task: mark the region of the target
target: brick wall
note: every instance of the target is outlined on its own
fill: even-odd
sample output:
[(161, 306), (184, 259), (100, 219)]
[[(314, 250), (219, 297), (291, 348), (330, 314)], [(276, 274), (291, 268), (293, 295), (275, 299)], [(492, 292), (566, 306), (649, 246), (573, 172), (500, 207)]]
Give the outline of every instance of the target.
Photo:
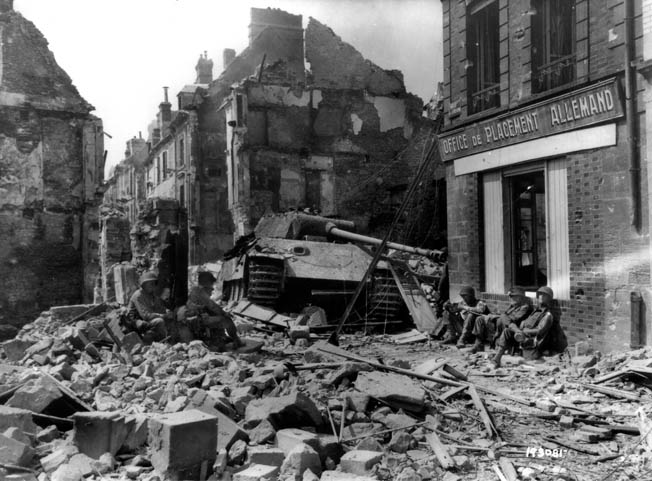
[[(650, 303), (649, 209), (648, 174), (645, 148), (641, 154), (642, 226), (638, 231), (631, 225), (632, 209), (630, 166), (628, 157), (626, 121), (622, 118), (617, 124), (617, 146), (580, 152), (567, 155), (568, 213), (571, 299), (557, 302), (557, 311), (571, 342), (590, 338), (593, 345), (604, 350), (629, 348), (632, 339), (630, 294), (641, 293), (648, 307)], [(583, 82), (592, 81), (615, 75), (622, 77), (623, 61), (625, 57), (623, 24), (624, 4), (623, 0), (577, 0), (576, 5), (576, 50), (577, 54), (576, 83), (545, 95), (551, 96), (581, 86)], [(481, 240), (482, 217), (477, 208), (481, 203), (477, 174), (455, 177), (451, 162), (447, 167), (448, 217), (451, 287), (451, 295), (456, 296), (460, 284), (469, 284), (482, 289), (483, 246)], [(444, 1), (444, 38), (447, 128), (499, 114), (502, 109), (468, 118), (464, 104), (466, 96), (463, 68), (465, 57), (465, 1)], [(542, 98), (531, 96), (531, 38), (529, 0), (500, 0), (501, 44), (501, 75), (503, 56), (503, 22), (506, 17), (509, 27), (509, 106), (514, 108)], [(643, 14), (652, 10), (648, 2), (635, 2), (636, 55), (643, 55), (642, 27), (648, 23)], [(640, 144), (645, 146), (645, 83), (638, 77), (637, 121), (639, 125)], [(483, 294), (493, 311), (504, 309), (508, 304), (507, 296)], [(644, 339), (650, 337), (650, 332), (643, 332)]]

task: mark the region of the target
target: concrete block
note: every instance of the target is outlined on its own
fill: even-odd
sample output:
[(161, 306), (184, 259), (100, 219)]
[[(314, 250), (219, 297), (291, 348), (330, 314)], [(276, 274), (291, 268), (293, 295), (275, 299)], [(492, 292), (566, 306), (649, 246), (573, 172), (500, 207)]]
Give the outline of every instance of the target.
[(260, 464), (253, 464), (244, 470), (233, 475), (233, 481), (257, 481), (264, 479), (271, 481), (276, 480), (278, 476), (279, 470), (279, 466), (271, 466)]
[(363, 393), (355, 392), (351, 392), (345, 394), (347, 405), (347, 409), (362, 413), (366, 412), (368, 406), (370, 401), (369, 395)]
[(571, 416), (568, 416), (564, 415), (560, 417), (560, 421), (559, 422), (562, 427), (567, 428), (572, 428), (574, 424), (574, 418)]
[(5, 430), (2, 434), (7, 437), (11, 438), (22, 443), (26, 444), (30, 446), (32, 445), (32, 441), (20, 428), (12, 427)]
[(40, 459), (41, 466), (46, 473), (52, 472), (65, 463), (75, 454), (79, 452), (76, 446), (69, 444), (64, 444), (56, 449), (48, 455)]
[(51, 369), (50, 373), (55, 377), (64, 380), (71, 380), (72, 376), (75, 371), (73, 367), (67, 362), (62, 362)]
[(364, 475), (376, 464), (382, 460), (383, 452), (357, 450), (347, 452), (343, 455), (340, 461), (340, 466), (342, 471), (358, 475)]
[(414, 380), (398, 374), (375, 371), (359, 373), (355, 383), (357, 390), (366, 394), (373, 398), (379, 399), (394, 407), (418, 412), (422, 411), (425, 405), (425, 392), (421, 386)]
[(196, 410), (191, 410), (171, 414), (159, 415), (149, 419), (149, 442), (152, 464), (157, 471), (174, 479), (199, 479), (203, 464), (211, 468), (216, 460), (217, 446), (218, 418)]
[(307, 326), (293, 325), (289, 330), (288, 334), (291, 340), (295, 340), (303, 338), (304, 339), (310, 339), (310, 327), (306, 325)]
[(21, 466), (29, 466), (34, 456), (34, 452), (30, 445), (17, 440), (3, 434), (0, 434), (0, 463)]
[(276, 466), (280, 468), (285, 458), (286, 454), (283, 450), (277, 447), (261, 446), (252, 446), (248, 448), (248, 461), (253, 464), (261, 464), (271, 466)]
[(281, 475), (287, 477), (292, 476), (296, 479), (300, 479), (304, 472), (308, 469), (316, 474), (322, 474), (321, 461), (319, 455), (316, 450), (306, 444), (300, 444), (293, 448), (287, 455), (281, 467)]
[(319, 449), (319, 439), (318, 434), (294, 428), (277, 430), (276, 437), (276, 446), (282, 450), (287, 454), (293, 449), (299, 445), (306, 444), (317, 450)]
[(96, 462), (93, 458), (81, 453), (79, 453), (74, 455), (69, 459), (67, 464), (72, 467), (80, 471), (84, 477), (88, 476), (94, 473), (94, 463)]
[(276, 397), (270, 397), (253, 401), (248, 404), (245, 411), (245, 423), (244, 427), (248, 429), (254, 427), (265, 419), (269, 420), (272, 425), (276, 429), (307, 426), (321, 426), (322, 422), (321, 413), (312, 400), (303, 394), (299, 393), (294, 393), (289, 395)]
[(552, 412), (554, 411), (557, 405), (553, 402), (549, 400), (545, 399), (540, 399), (542, 400), (537, 400), (535, 404), (537, 408), (543, 410), (543, 411)]
[(38, 430), (32, 419), (32, 413), (28, 410), (11, 407), (4, 405), (0, 405), (0, 431), (3, 431), (8, 428), (15, 427), (26, 433), (30, 433), (35, 434)]
[(234, 442), (238, 440), (242, 440), (245, 442), (249, 442), (249, 436), (245, 430), (244, 430), (230, 418), (224, 414), (218, 411), (215, 411), (215, 416), (218, 420), (217, 429), (217, 450), (224, 449), (228, 451)]
[(141, 447), (146, 444), (148, 436), (148, 417), (141, 414), (126, 417), (126, 424), (128, 428), (128, 433), (122, 445), (122, 447), (130, 451), (136, 451)]
[(6, 356), (9, 361), (14, 362), (18, 361), (24, 357), (28, 348), (34, 343), (18, 339), (12, 339), (2, 343), (2, 348)]
[(60, 434), (55, 424), (41, 430), (36, 433), (36, 440), (41, 443), (45, 443), (50, 442), (60, 437)]
[(318, 444), (319, 448), (317, 449), (323, 464), (327, 458), (331, 458), (334, 462), (338, 463), (342, 454), (342, 447), (340, 442), (339, 444), (337, 437), (333, 435), (323, 434), (318, 434)]
[(94, 459), (98, 459), (103, 454), (109, 451), (114, 457), (121, 447), (129, 434), (129, 428), (124, 417), (120, 413), (114, 412), (80, 412), (73, 415), (74, 425), (73, 442), (78, 448), (80, 452)]
[(252, 444), (263, 444), (272, 442), (276, 436), (276, 431), (269, 421), (264, 420), (253, 429), (249, 433), (250, 440)]
[(51, 403), (64, 397), (57, 386), (50, 380), (44, 377), (39, 377), (30, 380), (23, 386), (16, 391), (6, 404), (7, 406), (23, 408), (33, 412), (40, 413), (44, 411)]
[(68, 465), (60, 465), (50, 476), (50, 481), (83, 481), (83, 475), (81, 471), (76, 467)]
[(340, 471), (328, 470), (330, 471), (325, 471), (321, 474), (320, 481), (378, 481), (375, 477), (364, 476), (360, 476)]

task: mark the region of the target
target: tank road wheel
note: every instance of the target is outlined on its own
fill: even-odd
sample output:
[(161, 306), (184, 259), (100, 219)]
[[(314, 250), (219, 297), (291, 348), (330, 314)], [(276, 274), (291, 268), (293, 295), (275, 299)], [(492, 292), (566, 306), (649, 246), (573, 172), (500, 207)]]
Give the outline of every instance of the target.
[(249, 278), (247, 290), (247, 298), (252, 302), (260, 305), (274, 307), (278, 301), (281, 295), (284, 270), (283, 261), (274, 259), (264, 258), (251, 258), (249, 264)]
[(368, 321), (378, 322), (393, 321), (398, 319), (399, 313), (404, 303), (397, 285), (390, 271), (377, 269), (374, 273), (372, 287), (369, 299), (369, 308), (367, 318)]
[(244, 279), (237, 279), (224, 284), (225, 286), (225, 291), (222, 298), (229, 302), (234, 301), (238, 301), (244, 298)]

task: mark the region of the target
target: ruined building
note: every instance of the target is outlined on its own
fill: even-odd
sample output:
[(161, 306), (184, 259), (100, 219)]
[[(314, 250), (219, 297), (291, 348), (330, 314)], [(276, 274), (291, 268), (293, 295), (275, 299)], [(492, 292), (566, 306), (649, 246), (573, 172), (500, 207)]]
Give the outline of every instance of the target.
[(0, 253), (0, 323), (20, 325), (51, 305), (79, 303), (92, 298), (93, 284), (99, 269), (97, 260), (98, 230), (97, 209), (101, 195), (99, 188), (103, 180), (104, 157), (102, 121), (89, 113), (94, 109), (80, 95), (69, 77), (57, 64), (46, 40), (34, 25), (13, 9), (13, 0), (1, 0), (0, 8), (0, 241), (3, 247)]
[(650, 319), (650, 203), (646, 151), (639, 144), (645, 142), (646, 106), (642, 93), (647, 83), (636, 73), (634, 61), (643, 55), (641, 3), (630, 0), (491, 0), (461, 2), (445, 0), (443, 4), (446, 124), (439, 145), (446, 165), (451, 292), (454, 298), (461, 285), (471, 284), (480, 290), (493, 309), (503, 307), (508, 300), (505, 294), (512, 285), (524, 286), (531, 294), (542, 285), (550, 285), (555, 293), (560, 321), (572, 341), (589, 339), (594, 346), (608, 350), (628, 348), (651, 342), (645, 319)]
[[(318, 21), (311, 19), (304, 35), (302, 17), (276, 9), (252, 9), (248, 47), (238, 55), (231, 49), (224, 49), (222, 73), (213, 80), (213, 63), (204, 53), (197, 62), (195, 83), (185, 86), (178, 94), (174, 109), (165, 90), (155, 121), (150, 125), (147, 156), (143, 164), (148, 219), (156, 223), (164, 211), (165, 227), (157, 226), (154, 234), (147, 222), (131, 227), (133, 262), (143, 268), (157, 267), (179, 273), (185, 266), (219, 260), (239, 236), (249, 234), (263, 213), (309, 208), (324, 215), (346, 217), (356, 221), (362, 230), (381, 234), (400, 201), (429, 141), (433, 142), (434, 122), (422, 117), (422, 100), (406, 92), (401, 72), (384, 70), (367, 60)], [(116, 172), (115, 185), (129, 185), (133, 168), (126, 160)], [(162, 285), (179, 284), (178, 279), (162, 279)], [(436, 169), (439, 180), (443, 179), (443, 168)], [(139, 208), (133, 197), (127, 196), (134, 208)], [(160, 251), (168, 248), (167, 256)]]
[[(355, 220), (362, 230), (380, 232), (392, 217), (382, 215), (394, 208), (420, 158), (416, 151), (406, 155), (408, 144), (420, 134), (433, 135), (432, 126), (421, 117), (422, 101), (406, 92), (401, 72), (384, 70), (365, 59), (350, 45), (342, 41), (330, 28), (311, 18), (305, 32), (305, 45), (299, 17), (272, 10), (253, 9), (249, 48), (241, 57), (254, 60), (258, 67), (255, 75), (240, 79), (223, 105), (226, 118), (226, 171), (228, 179), (228, 203), (233, 219), (236, 237), (250, 233), (264, 213), (307, 208), (327, 216), (336, 216)], [(270, 57), (267, 45), (282, 34), (286, 48), (292, 54), (280, 58)], [(311, 69), (303, 74), (304, 55)], [(265, 21), (276, 26), (260, 30)], [(273, 30), (282, 26), (282, 33)]]

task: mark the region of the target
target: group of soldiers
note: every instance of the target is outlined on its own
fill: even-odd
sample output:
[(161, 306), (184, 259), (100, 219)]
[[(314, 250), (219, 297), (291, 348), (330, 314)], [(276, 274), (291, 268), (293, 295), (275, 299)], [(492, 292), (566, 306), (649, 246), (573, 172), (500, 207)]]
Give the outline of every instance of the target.
[[(475, 290), (470, 286), (463, 286), (460, 291), (461, 302), (452, 303), (448, 300), (440, 303), (446, 329), (443, 343), (454, 344), (459, 348), (472, 344), (471, 353), (484, 352), (486, 343), (497, 350), (491, 361), (498, 368), (505, 352), (520, 349), (533, 358), (539, 358), (545, 352), (563, 352), (567, 346), (566, 338), (557, 319), (552, 311), (554, 295), (550, 287), (542, 287), (537, 290), (534, 306), (521, 287), (513, 287), (508, 293), (510, 304), (502, 313), (491, 313), (486, 303), (476, 297)], [(190, 290), (186, 304), (175, 311), (170, 310), (157, 293), (157, 275), (148, 271), (140, 277), (140, 288), (131, 296), (125, 317), (125, 326), (139, 333), (145, 343), (167, 340), (185, 342), (200, 339), (223, 350), (227, 347), (237, 348), (243, 345), (238, 335), (236, 327), (230, 316), (210, 297), (216, 280), (210, 272), (199, 272), (197, 285)]]
[(471, 353), (484, 351), (487, 343), (497, 351), (491, 360), (495, 368), (500, 367), (502, 358), (505, 352), (519, 349), (532, 358), (539, 358), (546, 352), (562, 353), (567, 347), (567, 340), (558, 320), (552, 311), (554, 295), (553, 290), (545, 285), (537, 290), (534, 306), (521, 287), (513, 287), (508, 293), (510, 304), (501, 314), (490, 313), (487, 304), (476, 297), (475, 290), (470, 286), (463, 286), (460, 291), (461, 302), (453, 303), (446, 301), (443, 305), (443, 314), (446, 332), (443, 342), (447, 344), (454, 344), (461, 349), (472, 343)]
[(209, 272), (199, 272), (198, 277), (198, 285), (189, 290), (187, 303), (174, 311), (168, 308), (157, 292), (158, 276), (152, 272), (145, 272), (139, 279), (140, 288), (131, 296), (124, 317), (124, 324), (129, 330), (137, 332), (145, 343), (158, 342), (165, 340), (187, 342), (197, 339), (203, 340), (221, 350), (230, 347), (235, 349), (243, 345), (232, 318), (210, 297), (216, 278)]

